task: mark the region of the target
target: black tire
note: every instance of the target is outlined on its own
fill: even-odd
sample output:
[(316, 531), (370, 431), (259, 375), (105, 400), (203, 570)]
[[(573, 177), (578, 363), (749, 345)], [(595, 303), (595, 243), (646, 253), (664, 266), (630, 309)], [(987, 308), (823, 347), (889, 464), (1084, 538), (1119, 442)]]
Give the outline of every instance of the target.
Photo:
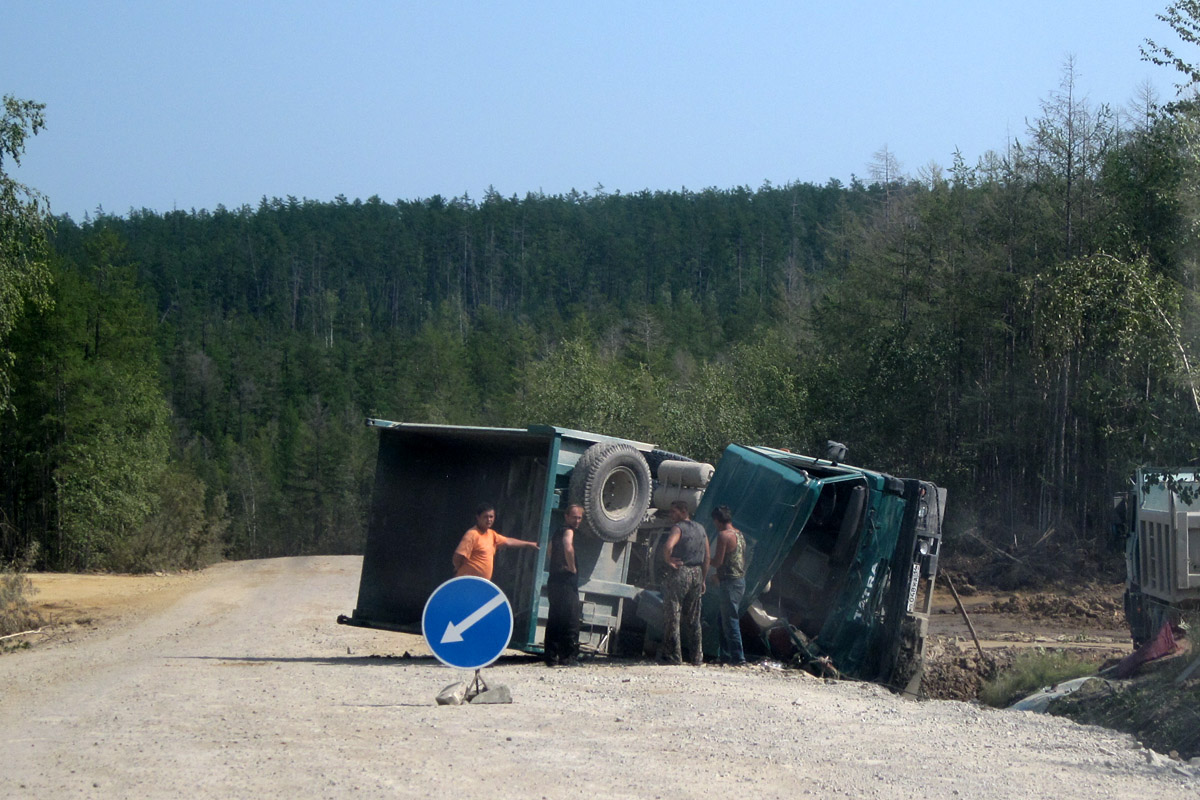
[(667, 460), (692, 462), (696, 460), (686, 456), (668, 451), (659, 449), (655, 449), (643, 455), (651, 471), (652, 477), (657, 478), (658, 468), (662, 462)]
[(914, 618), (906, 616), (901, 623), (899, 635), (900, 640), (891, 674), (884, 683), (894, 690), (910, 697), (922, 697), (921, 684), (924, 673), (924, 660), (925, 642), (920, 633), (920, 627)]
[(1151, 632), (1152, 623), (1146, 609), (1145, 599), (1140, 593), (1128, 588), (1124, 595), (1124, 610), (1126, 619), (1135, 648), (1139, 647), (1147, 642), (1156, 631)]
[(580, 504), (586, 513), (581, 528), (608, 542), (623, 541), (633, 534), (644, 517), (651, 501), (651, 483), (650, 470), (641, 453), (631, 446), (617, 443), (597, 443), (586, 450), (572, 472), (569, 489), (570, 502)]

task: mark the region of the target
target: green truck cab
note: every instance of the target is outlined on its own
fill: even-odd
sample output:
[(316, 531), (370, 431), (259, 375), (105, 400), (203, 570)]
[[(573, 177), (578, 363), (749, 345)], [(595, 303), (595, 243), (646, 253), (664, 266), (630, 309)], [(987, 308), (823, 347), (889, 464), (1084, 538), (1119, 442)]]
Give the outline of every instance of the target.
[(575, 545), (583, 612), (581, 646), (594, 652), (632, 656), (654, 649), (661, 598), (654, 573), (654, 550), (671, 525), (665, 510), (672, 500), (685, 499), (713, 538), (711, 509), (727, 504), (747, 542), (746, 592), (741, 610), (748, 654), (777, 655), (782, 640), (847, 676), (878, 682), (916, 695), (923, 667), (924, 646), (940, 547), (945, 491), (924, 480), (903, 479), (841, 463), (837, 446), (823, 460), (765, 447), (728, 446), (715, 469), (645, 443), (550, 426), (485, 428), (398, 423), (372, 419), (366, 422), (379, 432), (379, 452), (356, 608), (341, 624), (419, 633), (424, 603), (435, 588), (452, 575), (451, 555), (480, 501), (494, 504), (500, 533), (539, 543), (539, 550), (503, 548), (498, 551), (493, 581), (508, 595), (515, 618), (510, 648), (540, 654), (546, 621), (546, 546), (568, 503), (582, 503), (586, 516)]

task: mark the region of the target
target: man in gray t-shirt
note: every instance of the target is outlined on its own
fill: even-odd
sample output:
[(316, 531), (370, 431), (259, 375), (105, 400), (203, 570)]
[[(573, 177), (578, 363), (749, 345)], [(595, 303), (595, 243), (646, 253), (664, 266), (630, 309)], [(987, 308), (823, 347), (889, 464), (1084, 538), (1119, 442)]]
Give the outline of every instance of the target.
[(690, 510), (686, 503), (678, 501), (672, 503), (669, 512), (674, 523), (661, 550), (664, 572), (662, 583), (664, 598), (664, 631), (659, 660), (665, 663), (682, 664), (681, 641), (681, 626), (688, 640), (691, 664), (699, 666), (703, 663), (702, 635), (700, 622), (701, 602), (710, 561), (709, 542), (702, 525), (690, 519)]

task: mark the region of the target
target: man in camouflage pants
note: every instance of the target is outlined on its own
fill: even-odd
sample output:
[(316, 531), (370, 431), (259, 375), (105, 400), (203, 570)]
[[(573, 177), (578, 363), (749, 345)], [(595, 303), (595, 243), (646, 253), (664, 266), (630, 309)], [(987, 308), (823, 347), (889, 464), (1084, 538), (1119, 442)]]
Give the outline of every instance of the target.
[(664, 663), (681, 664), (681, 626), (688, 640), (691, 663), (698, 666), (703, 663), (702, 635), (700, 618), (701, 604), (710, 558), (708, 538), (700, 524), (690, 519), (690, 510), (686, 503), (679, 501), (673, 503), (669, 512), (674, 523), (661, 550), (663, 563), (664, 631), (659, 660)]

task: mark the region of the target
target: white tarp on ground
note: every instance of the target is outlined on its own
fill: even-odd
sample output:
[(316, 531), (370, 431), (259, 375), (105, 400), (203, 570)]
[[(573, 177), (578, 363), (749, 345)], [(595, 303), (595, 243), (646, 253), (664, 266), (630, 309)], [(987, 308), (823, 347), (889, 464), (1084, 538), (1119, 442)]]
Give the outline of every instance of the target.
[(1088, 681), (1096, 679), (1095, 676), (1085, 676), (1047, 687), (1011, 705), (1009, 709), (1032, 711), (1042, 713), (1046, 712), (1051, 701), (1055, 699), (1072, 693), (1084, 685)]

